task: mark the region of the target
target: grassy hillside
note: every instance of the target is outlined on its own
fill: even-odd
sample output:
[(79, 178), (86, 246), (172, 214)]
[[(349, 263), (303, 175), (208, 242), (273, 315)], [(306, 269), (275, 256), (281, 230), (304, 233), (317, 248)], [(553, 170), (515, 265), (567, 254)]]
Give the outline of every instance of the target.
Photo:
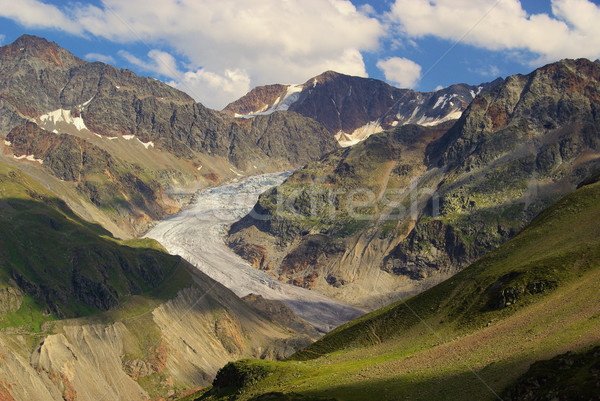
[(66, 204), (23, 173), (0, 163), (0, 271), (0, 290), (5, 300), (5, 314), (0, 314), (0, 327), (21, 326), (30, 330), (38, 330), (44, 321), (60, 318), (84, 316), (114, 307), (132, 295), (146, 292), (158, 286), (173, 270), (180, 260), (163, 252), (157, 242), (149, 240), (118, 241), (98, 225), (82, 220), (69, 209)]
[(600, 299), (597, 289), (600, 284), (600, 182), (592, 180), (545, 211), (516, 237), (448, 280), (415, 297), (393, 304), (340, 327), (285, 362), (241, 361), (222, 369), (215, 382), (220, 387), (198, 399), (221, 399), (233, 391), (239, 400), (280, 399), (303, 399), (307, 397), (332, 397), (338, 400), (401, 399), (422, 400), (495, 399), (537, 360), (546, 359), (571, 350), (584, 350), (600, 343)]

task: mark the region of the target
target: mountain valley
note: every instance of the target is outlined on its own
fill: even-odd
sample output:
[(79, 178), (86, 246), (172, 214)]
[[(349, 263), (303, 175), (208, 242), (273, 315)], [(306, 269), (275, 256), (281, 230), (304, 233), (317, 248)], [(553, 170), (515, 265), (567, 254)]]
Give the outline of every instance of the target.
[(0, 50), (0, 400), (301, 400), (440, 399), (570, 400), (581, 392), (593, 400), (598, 386), (600, 250), (600, 61), (565, 59), (539, 68), (478, 85), (457, 84), (426, 92), (397, 88), (379, 80), (326, 71), (298, 85), (276, 84), (256, 87), (218, 112), (168, 84), (99, 62), (88, 62), (44, 38), (24, 35)]

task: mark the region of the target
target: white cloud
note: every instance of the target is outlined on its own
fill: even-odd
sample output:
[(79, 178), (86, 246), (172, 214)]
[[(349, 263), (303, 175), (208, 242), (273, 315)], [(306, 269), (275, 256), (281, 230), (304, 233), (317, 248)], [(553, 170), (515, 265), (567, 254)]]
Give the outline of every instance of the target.
[(126, 51), (122, 50), (118, 52), (119, 55), (130, 63), (146, 71), (155, 73), (155, 74), (172, 79), (179, 79), (183, 74), (177, 66), (177, 61), (173, 56), (166, 52), (155, 49), (151, 49), (147, 54), (149, 61), (144, 61), (137, 57)]
[(386, 80), (402, 88), (412, 88), (416, 86), (421, 76), (421, 66), (409, 59), (397, 57), (393, 57), (385, 60), (379, 60), (377, 63), (377, 67), (383, 71), (385, 76)]
[(72, 20), (54, 5), (47, 4), (37, 0), (21, 0), (17, 1), (11, 0), (0, 0), (0, 16), (11, 19), (29, 28), (53, 28), (71, 33), (80, 34), (83, 32), (83, 27), (77, 22)]
[[(335, 70), (342, 73), (367, 76), (361, 52), (376, 50), (383, 32), (382, 24), (375, 18), (365, 14), (369, 9), (358, 10), (349, 0), (258, 0), (254, 1), (222, 0), (103, 0), (100, 7), (78, 3), (70, 3), (68, 12), (35, 0), (0, 0), (0, 5), (10, 6), (10, 12), (0, 9), (0, 15), (13, 19), (27, 26), (32, 24), (86, 35), (90, 34), (121, 43), (142, 42), (150, 46), (166, 49), (189, 62), (188, 70), (195, 74), (200, 71), (206, 82), (239, 83), (245, 80), (227, 78), (235, 71), (244, 71), (253, 86), (276, 82), (287, 83), (300, 83), (326, 70)], [(142, 62), (155, 72), (168, 76), (169, 68), (164, 66), (171, 62), (163, 53), (149, 55), (150, 63)], [(209, 93), (199, 92), (196, 97), (208, 106), (220, 108), (228, 102), (217, 102)], [(43, 8), (52, 14), (52, 19), (38, 11), (40, 18), (27, 15), (35, 6)], [(240, 87), (229, 101), (244, 94), (247, 88)], [(222, 77), (223, 81), (207, 79), (209, 73)]]
[(169, 82), (169, 84), (193, 96), (201, 94), (205, 98), (210, 98), (212, 103), (224, 105), (239, 97), (241, 93), (246, 94), (251, 88), (251, 79), (244, 70), (225, 70), (223, 75), (201, 69), (194, 72), (190, 71), (186, 72), (176, 81)]
[(108, 64), (115, 64), (115, 60), (113, 56), (96, 53), (89, 53), (84, 56), (86, 60), (93, 61), (99, 61)]
[(600, 7), (587, 0), (552, 0), (552, 15), (544, 14), (529, 15), (522, 7), (519, 0), (396, 0), (392, 7), (390, 14), (391, 19), (397, 23), (400, 31), (406, 36), (419, 38), (431, 35), (446, 39), (460, 41), (464, 43), (492, 50), (525, 50), (539, 55), (538, 63), (557, 60), (565, 57), (574, 58), (578, 57), (597, 58), (600, 54)]
[[(495, 65), (487, 65), (484, 67), (477, 68), (473, 68), (471, 67), (467, 68), (468, 71), (485, 77), (491, 77), (495, 78), (499, 77), (501, 72), (499, 68)], [(527, 62), (523, 59), (520, 61), (522, 64)]]
[(201, 68), (194, 71), (184, 71), (180, 69), (175, 58), (170, 54), (153, 48), (148, 52), (146, 61), (141, 59), (124, 50), (118, 51), (119, 55), (130, 63), (145, 71), (150, 72), (169, 79), (168, 84), (181, 90), (195, 98), (209, 99), (211, 103), (225, 105), (243, 94), (247, 93), (251, 88), (251, 80), (247, 73), (241, 69), (227, 70), (220, 74)]

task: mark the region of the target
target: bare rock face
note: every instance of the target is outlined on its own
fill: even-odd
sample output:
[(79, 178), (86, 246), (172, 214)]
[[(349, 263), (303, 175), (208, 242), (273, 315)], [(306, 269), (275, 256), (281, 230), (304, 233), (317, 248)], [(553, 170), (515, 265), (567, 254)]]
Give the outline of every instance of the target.
[(223, 109), (223, 112), (234, 115), (245, 115), (257, 113), (264, 111), (274, 104), (285, 95), (288, 85), (274, 84), (270, 85), (260, 86), (253, 89), (247, 94), (241, 98), (231, 103)]
[[(142, 232), (149, 222), (179, 211), (179, 205), (168, 198), (166, 191), (160, 183), (148, 177), (148, 173), (137, 167), (113, 156), (108, 152), (81, 138), (65, 134), (57, 134), (41, 129), (36, 123), (29, 122), (15, 128), (7, 135), (6, 140), (10, 142), (14, 157), (28, 156), (41, 163), (41, 167), (60, 180), (71, 183), (75, 186), (81, 195), (99, 208), (112, 209), (130, 216), (135, 231)], [(116, 215), (112, 217), (118, 222), (121, 215)], [(127, 203), (124, 199), (131, 200)]]
[[(477, 95), (458, 121), (452, 125), (433, 127), (404, 126), (373, 136), (351, 148), (334, 152), (296, 172), (283, 184), (260, 197), (252, 213), (230, 228), (229, 245), (242, 256), (250, 258), (275, 277), (366, 307), (378, 307), (395, 299), (416, 293), (448, 277), (514, 236), (543, 209), (576, 187), (579, 182), (600, 168), (600, 68), (597, 62), (582, 59), (566, 60), (543, 67), (527, 75), (512, 76), (494, 88)], [(252, 215), (264, 216), (255, 220)]]
[(23, 296), (22, 292), (17, 287), (9, 286), (8, 287), (0, 289), (0, 314), (4, 314), (8, 312), (13, 312), (17, 311), (20, 307), (23, 301)]

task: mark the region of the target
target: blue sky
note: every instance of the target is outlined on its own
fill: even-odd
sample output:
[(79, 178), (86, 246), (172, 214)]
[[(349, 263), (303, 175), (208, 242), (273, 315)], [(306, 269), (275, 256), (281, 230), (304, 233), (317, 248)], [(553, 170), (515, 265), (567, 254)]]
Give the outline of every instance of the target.
[(396, 86), (428, 91), (460, 82), (476, 84), (517, 73), (527, 73), (541, 65), (564, 58), (586, 57), (592, 59), (600, 58), (600, 0), (322, 0), (100, 0), (86, 1), (30, 0), (0, 0), (0, 41), (7, 45), (23, 33), (35, 34), (56, 42), (83, 59), (102, 61), (162, 80), (185, 91), (207, 106), (219, 109), (256, 86), (272, 83), (302, 83), (327, 69), (384, 80)]

